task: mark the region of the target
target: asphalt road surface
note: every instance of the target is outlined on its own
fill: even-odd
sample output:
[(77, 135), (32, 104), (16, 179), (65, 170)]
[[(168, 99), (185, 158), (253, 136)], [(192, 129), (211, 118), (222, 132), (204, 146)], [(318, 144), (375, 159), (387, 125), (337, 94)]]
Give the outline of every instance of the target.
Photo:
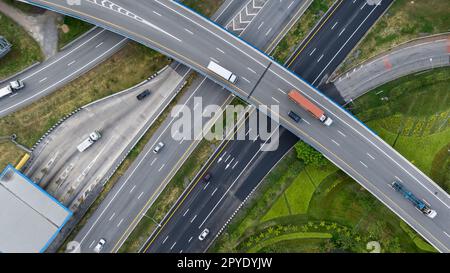
[[(55, 198), (75, 212), (78, 206), (85, 198), (88, 193), (108, 177), (110, 169), (114, 169), (129, 149), (129, 145), (134, 142), (136, 137), (155, 120), (160, 111), (166, 107), (182, 85), (188, 69), (184, 66), (177, 68), (168, 67), (156, 78), (125, 91), (85, 106), (50, 133), (34, 150), (32, 164), (26, 171), (26, 175), (35, 181)], [(79, 152), (76, 147), (94, 131), (99, 131), (103, 136), (85, 151)], [(151, 94), (143, 100), (139, 101), (135, 97), (145, 90), (150, 90)]]
[(393, 0), (383, 0), (376, 9), (369, 5), (366, 0), (339, 0), (329, 10), (311, 32), (309, 36), (299, 46), (295, 52), (287, 62), (289, 68), (308, 82), (324, 91), (327, 96), (333, 99), (337, 103), (341, 104), (346, 103), (335, 89), (325, 90), (319, 86), (325, 83), (334, 71), (344, 60), (349, 53), (364, 36), (373, 25), (383, 14), (391, 4)]
[[(77, 236), (76, 240), (82, 243), (82, 252), (92, 251), (92, 246), (99, 238), (107, 238), (108, 244), (103, 251), (116, 251), (123, 242), (147, 209), (151, 205), (168, 182), (189, 155), (195, 148), (199, 141), (185, 140), (179, 143), (173, 140), (168, 129), (174, 122), (174, 118), (168, 118), (141, 153), (143, 156), (137, 159), (130, 169), (119, 181), (109, 194), (107, 198), (108, 202), (104, 202)], [(231, 100), (231, 96), (215, 83), (203, 77), (194, 83), (179, 103), (187, 106), (194, 110), (199, 107), (199, 103), (194, 101), (196, 97), (203, 98), (203, 105), (213, 104), (224, 105)], [(215, 19), (220, 23), (225, 25), (234, 15), (240, 12), (244, 2), (232, 0), (224, 3), (217, 13)], [(149, 184), (147, 177), (156, 172), (153, 166), (156, 162), (151, 151), (159, 139), (164, 140), (166, 146), (163, 152), (166, 156), (159, 160), (169, 167), (158, 170), (158, 175), (154, 177), (154, 183)], [(120, 225), (112, 230), (110, 225), (112, 220), (108, 220), (111, 214), (115, 218), (119, 218)], [(136, 200), (128, 204), (127, 210), (122, 209), (124, 203), (128, 203), (131, 197)], [(125, 191), (129, 184), (133, 184), (129, 192)], [(210, 120), (204, 120), (204, 125)], [(263, 20), (258, 17), (254, 20)]]
[[(133, 1), (115, 0), (114, 5), (109, 1), (85, 1), (77, 7), (55, 1), (35, 0), (30, 2), (78, 17), (103, 26), (133, 39), (172, 57), (209, 76), (255, 106), (278, 104), (280, 111), (272, 116), (279, 117), (280, 124), (310, 144), (325, 155), (331, 161), (361, 184), (404, 220), (440, 251), (445, 252), (450, 251), (450, 221), (449, 212), (450, 197), (441, 188), (366, 127), (352, 116), (308, 84), (251, 46), (191, 11), (172, 1)], [(285, 95), (292, 89), (297, 89), (323, 109), (334, 119), (334, 124), (329, 128), (324, 126), (300, 109), (296, 110), (306, 121), (297, 125), (288, 119), (287, 112), (296, 107)], [(418, 213), (416, 209), (388, 185), (395, 179), (402, 181), (420, 198), (425, 199), (440, 214), (434, 220)], [(206, 67), (210, 60), (215, 60), (239, 76), (239, 81), (235, 84), (231, 84), (208, 71)], [(369, 9), (368, 18), (376, 11), (379, 5), (365, 5), (362, 9)]]
[[(40, 64), (8, 80), (9, 81), (18, 79), (23, 80), (25, 87), (21, 90), (7, 97), (0, 99), (0, 117), (10, 114), (46, 96), (62, 87), (69, 82), (85, 73), (106, 59), (111, 56), (125, 45), (127, 40), (121, 36), (97, 27), (97, 28), (87, 34), (51, 58)], [(0, 86), (7, 85), (6, 80)]]
[(442, 35), (435, 37), (421, 39), (395, 48), (386, 53), (371, 59), (357, 67), (345, 73), (332, 83), (335, 87), (344, 98), (345, 102), (349, 102), (365, 93), (385, 83), (409, 74), (420, 72), (425, 70), (448, 66), (450, 65), (450, 49), (448, 45), (450, 44), (450, 35)]
[[(162, 222), (163, 227), (152, 235), (143, 249), (148, 252), (174, 252), (179, 251), (200, 252), (205, 251), (227, 222), (242, 205), (244, 200), (257, 186), (262, 179), (298, 140), (296, 136), (285, 129), (281, 129), (280, 138), (281, 147), (273, 152), (266, 153), (258, 149), (259, 144), (252, 141), (234, 141), (225, 145), (234, 147), (236, 154), (240, 151), (253, 151), (250, 154), (246, 153), (247, 159), (240, 162), (234, 171), (241, 175), (231, 178), (227, 172), (215, 171), (214, 167), (201, 171), (212, 174), (214, 183), (229, 190), (220, 199), (208, 194), (205, 187), (202, 194), (192, 194), (200, 191), (205, 186), (201, 183), (196, 184), (196, 188), (185, 192), (179, 202)], [(349, 18), (356, 18), (351, 13), (358, 14), (364, 3), (357, 3), (351, 7), (351, 12), (344, 13), (336, 11), (343, 2), (338, 1), (323, 17), (322, 19), (301, 44), (288, 61), (289, 65), (294, 66), (302, 60), (302, 67), (296, 67), (296, 74), (307, 79), (314, 79), (326, 66), (329, 71), (334, 71), (339, 64), (331, 61), (331, 67), (328, 63), (333, 56), (329, 54), (322, 56), (323, 62), (317, 62), (308, 52), (300, 49), (306, 48), (308, 44), (317, 44), (317, 39), (328, 41), (332, 40), (341, 35), (341, 31), (330, 31), (325, 27), (327, 22), (335, 22), (331, 28), (335, 29), (338, 22), (344, 22)], [(210, 234), (203, 242), (191, 238), (196, 238), (201, 230), (193, 228), (197, 219), (190, 223), (187, 214), (202, 215), (207, 215), (203, 223), (203, 227), (208, 227)], [(347, 41), (339, 38), (332, 48), (339, 48)], [(212, 159), (224, 156), (221, 154), (227, 154), (227, 149), (220, 149)], [(341, 51), (338, 60), (343, 60), (348, 52)], [(351, 40), (351, 44), (356, 45), (362, 34)], [(204, 206), (205, 200), (212, 200), (212, 206)], [(170, 249), (174, 240), (177, 245)], [(178, 211), (186, 211), (182, 216)], [(353, 21), (354, 26), (360, 24), (357, 22)], [(365, 17), (359, 17), (359, 20), (363, 21)], [(336, 97), (339, 102), (339, 92)], [(377, 20), (371, 19), (372, 24)], [(368, 30), (371, 26), (366, 26)], [(383, 14), (378, 12), (379, 16)]]

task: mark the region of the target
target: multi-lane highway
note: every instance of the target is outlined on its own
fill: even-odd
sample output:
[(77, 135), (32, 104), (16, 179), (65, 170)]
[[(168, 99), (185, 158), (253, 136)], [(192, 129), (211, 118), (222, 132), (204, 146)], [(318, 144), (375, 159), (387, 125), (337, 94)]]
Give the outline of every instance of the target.
[[(343, 0), (338, 0), (311, 32), (309, 36), (300, 44), (295, 52), (287, 61), (287, 66), (293, 71), (314, 86), (321, 86), (331, 75), (339, 64), (341, 64), (349, 53), (363, 37), (374, 23), (378, 20), (387, 9), (393, 1), (389, 0), (380, 1), (379, 5), (375, 8), (369, 4), (364, 0), (347, 1)], [(324, 90), (325, 94), (336, 102), (341, 104), (345, 103), (340, 94), (335, 89), (329, 88), (330, 89)]]
[[(103, 251), (117, 251), (120, 246), (148, 208), (155, 200), (164, 187), (196, 146), (199, 142), (187, 139), (180, 142), (172, 139), (168, 130), (174, 121), (173, 117), (164, 122), (139, 157), (108, 195), (107, 199), (93, 215), (75, 239), (81, 243), (82, 251), (92, 251), (91, 242), (96, 242), (101, 238), (105, 238), (108, 242)], [(224, 105), (232, 99), (222, 88), (213, 82), (203, 77), (193, 83), (179, 103), (185, 105), (194, 111), (199, 105), (193, 98), (203, 98), (203, 105), (215, 104)], [(265, 12), (269, 8), (274, 12), (281, 12), (286, 15), (273, 22), (273, 32), (278, 35), (282, 32), (286, 32), (289, 26), (305, 9), (310, 2), (306, 1), (288, 5), (284, 4), (282, 9), (274, 9), (273, 3), (268, 4), (260, 11), (262, 15), (255, 16), (251, 22), (241, 32), (242, 37), (246, 37), (247, 33), (252, 33), (252, 29), (267, 21), (274, 14)], [(218, 23), (225, 25), (237, 14), (241, 13), (243, 5), (254, 0), (244, 1), (229, 0), (224, 3), (214, 18)], [(166, 145), (160, 156), (155, 156), (151, 151), (155, 143), (163, 139)], [(266, 46), (272, 37), (268, 35), (261, 46)], [(271, 26), (259, 28), (266, 33)], [(211, 120), (205, 118), (203, 127)], [(151, 184), (148, 180), (150, 175), (153, 179)], [(270, 1), (277, 4), (279, 1)], [(165, 168), (160, 169), (163, 163)], [(123, 204), (127, 204), (125, 210)]]
[[(132, 1), (116, 0), (113, 5), (111, 1), (85, 1), (79, 6), (73, 6), (55, 1), (36, 0), (30, 2), (78, 17), (114, 30), (173, 57), (216, 80), (255, 106), (279, 104), (281, 113), (271, 113), (279, 118), (282, 125), (320, 151), (335, 164), (361, 184), (416, 230), (440, 251), (448, 252), (450, 244), (449, 230), (450, 224), (449, 209), (450, 197), (432, 181), (366, 127), (323, 95), (316, 91), (308, 84), (251, 46), (191, 11), (172, 1)], [(327, 128), (301, 110), (296, 110), (304, 117), (304, 122), (296, 124), (287, 118), (287, 112), (295, 106), (288, 99), (286, 95), (291, 88), (299, 90), (327, 112), (335, 121), (332, 127)], [(430, 205), (438, 211), (439, 216), (434, 219), (430, 219), (420, 214), (405, 200), (388, 186), (395, 179), (401, 180), (418, 196), (427, 200)], [(238, 75), (240, 80), (234, 85), (226, 82), (209, 72), (206, 67), (212, 58)], [(369, 9), (368, 17), (374, 13), (380, 5), (368, 6), (363, 7)]]
[(127, 40), (121, 36), (97, 27), (81, 38), (51, 58), (40, 64), (10, 79), (3, 81), (0, 86), (5, 85), (7, 81), (19, 79), (24, 82), (25, 88), (11, 95), (0, 100), (0, 116), (8, 115), (57, 90), (69, 82), (85, 73), (106, 59), (111, 56), (125, 45)]
[[(213, 156), (206, 169), (201, 171), (210, 173), (213, 177), (212, 185), (217, 185), (218, 195), (212, 195), (211, 191), (216, 190), (206, 187), (203, 183), (199, 183), (202, 173), (198, 177), (195, 186), (191, 189), (187, 190), (162, 223), (162, 228), (152, 235), (143, 249), (148, 252), (176, 252), (181, 251), (198, 252), (205, 251), (210, 244), (229, 220), (242, 205), (244, 201), (262, 179), (294, 144), (298, 139), (295, 135), (286, 130), (282, 129), (280, 136), (281, 147), (273, 152), (264, 152), (259, 150), (259, 142), (251, 141), (234, 141), (227, 143)], [(342, 61), (348, 52), (341, 51), (337, 57), (332, 54), (323, 54), (319, 62), (308, 52), (299, 48), (305, 48), (310, 44), (317, 44), (317, 39), (328, 41), (335, 39), (343, 34), (336, 29), (337, 22), (344, 22), (349, 18), (355, 18), (354, 14), (363, 12), (364, 3), (360, 1), (350, 7), (351, 12), (344, 13), (335, 11), (343, 3), (339, 0), (324, 16), (288, 61), (289, 68), (302, 60), (302, 67), (296, 67), (296, 73), (312, 82), (325, 67), (331, 72), (340, 64), (334, 61), (329, 65), (332, 57)], [(210, 230), (211, 235), (202, 242), (195, 240), (201, 231), (198, 227), (198, 221)], [(357, 44), (362, 35), (354, 35), (350, 41), (338, 39), (331, 50), (341, 47), (344, 43), (353, 45)], [(239, 163), (236, 168), (230, 169), (224, 160), (234, 160), (233, 155), (239, 155), (236, 159)], [(330, 31), (326, 26), (328, 22), (333, 22), (331, 27), (337, 31)], [(252, 151), (244, 156), (240, 156), (240, 151)], [(363, 21), (365, 17), (359, 15), (359, 20)], [(361, 23), (351, 21), (355, 26)], [(196, 218), (191, 222), (192, 214)], [(371, 18), (372, 25), (376, 20)], [(381, 11), (376, 16), (382, 16)], [(366, 31), (371, 26), (366, 26)], [(304, 75), (302, 68), (306, 71)]]

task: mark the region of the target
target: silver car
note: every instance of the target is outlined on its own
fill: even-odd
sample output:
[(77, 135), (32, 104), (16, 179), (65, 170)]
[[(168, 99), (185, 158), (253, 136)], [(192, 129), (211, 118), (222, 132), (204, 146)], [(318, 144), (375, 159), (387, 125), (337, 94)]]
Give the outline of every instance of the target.
[(208, 231), (210, 230), (206, 228), (206, 230), (205, 228), (201, 234), (200, 234), (198, 238), (199, 238), (200, 241), (203, 241), (208, 235), (210, 231)]
[(154, 147), (153, 152), (156, 154), (158, 154), (165, 145), (163, 142), (160, 142)]
[(101, 238), (96, 246), (95, 245), (94, 251), (98, 253), (100, 253), (106, 243), (106, 240), (102, 238), (102, 240)]

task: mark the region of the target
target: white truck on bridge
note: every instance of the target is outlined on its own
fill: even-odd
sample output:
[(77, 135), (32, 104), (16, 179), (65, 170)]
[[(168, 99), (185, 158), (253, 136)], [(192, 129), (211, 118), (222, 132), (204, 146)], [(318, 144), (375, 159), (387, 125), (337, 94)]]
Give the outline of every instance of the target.
[(87, 138), (81, 143), (77, 146), (77, 148), (79, 152), (83, 152), (89, 148), (91, 146), (97, 141), (101, 138), (101, 134), (97, 131), (95, 131), (91, 133), (88, 138)]
[(17, 80), (12, 82), (11, 82), (6, 86), (0, 89), (0, 98), (2, 98), (11, 94), (23, 88), (24, 86), (23, 82), (19, 80)]
[(207, 68), (211, 71), (228, 81), (234, 84), (237, 82), (237, 76), (230, 71), (226, 69), (218, 64), (212, 61), (210, 61)]

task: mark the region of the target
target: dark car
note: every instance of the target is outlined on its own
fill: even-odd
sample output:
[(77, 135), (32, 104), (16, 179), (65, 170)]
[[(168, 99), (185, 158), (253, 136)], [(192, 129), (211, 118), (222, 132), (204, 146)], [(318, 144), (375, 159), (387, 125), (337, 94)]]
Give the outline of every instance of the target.
[(301, 117), (299, 115), (292, 111), (291, 110), (288, 114), (288, 116), (292, 119), (297, 123), (301, 121)]
[(149, 90), (146, 90), (144, 91), (137, 96), (138, 101), (139, 100), (142, 100), (149, 96), (151, 93)]
[(205, 182), (210, 182), (210, 181), (212, 177), (212, 175), (210, 173), (206, 173), (203, 178), (202, 180)]

